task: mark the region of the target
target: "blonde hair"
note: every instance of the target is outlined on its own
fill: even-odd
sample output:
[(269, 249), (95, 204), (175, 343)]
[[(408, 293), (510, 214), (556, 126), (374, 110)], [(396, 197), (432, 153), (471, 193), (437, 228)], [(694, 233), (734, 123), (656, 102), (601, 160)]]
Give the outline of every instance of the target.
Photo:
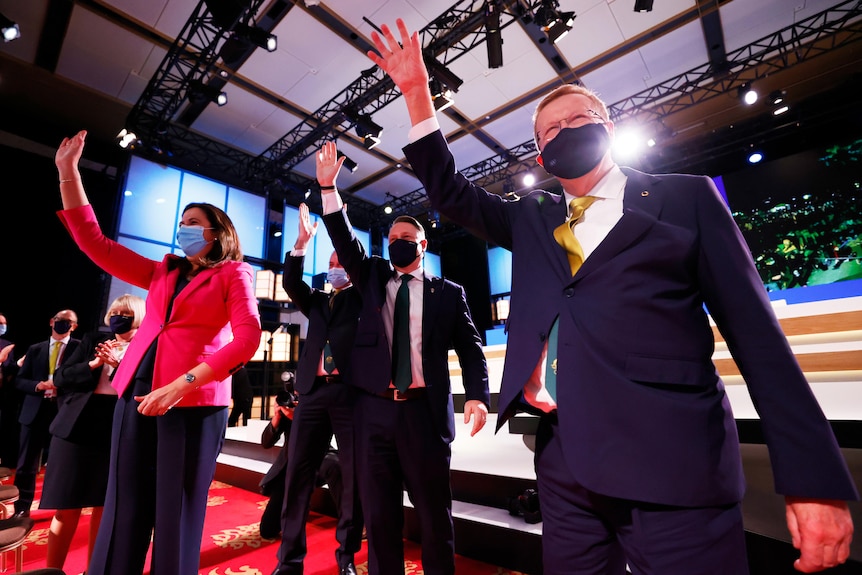
[(110, 325), (111, 310), (123, 310), (128, 309), (133, 313), (134, 317), (132, 327), (134, 329), (138, 328), (141, 324), (146, 312), (146, 307), (145, 300), (141, 297), (129, 294), (124, 294), (114, 299), (107, 310), (103, 321), (106, 326)]
[(609, 113), (606, 105), (598, 96), (595, 92), (583, 86), (575, 84), (567, 84), (558, 87), (553, 90), (542, 99), (537, 105), (532, 117), (534, 143), (535, 143), (538, 150), (538, 144), (536, 130), (536, 123), (538, 115), (548, 104), (557, 99), (566, 95), (572, 94), (581, 95), (587, 97), (595, 108), (593, 111), (597, 112), (605, 122), (609, 121)]

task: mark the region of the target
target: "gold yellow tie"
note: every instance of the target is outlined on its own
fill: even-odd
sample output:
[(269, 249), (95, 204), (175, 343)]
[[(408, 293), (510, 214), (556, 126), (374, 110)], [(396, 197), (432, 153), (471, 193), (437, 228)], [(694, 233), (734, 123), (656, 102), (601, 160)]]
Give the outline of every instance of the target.
[(59, 354), (61, 342), (59, 341), (54, 341), (51, 349), (49, 355), (49, 374), (53, 375), (55, 371)]
[(572, 274), (573, 275), (577, 272), (584, 259), (583, 249), (575, 237), (574, 232), (574, 227), (579, 221), (588, 207), (597, 199), (595, 196), (585, 196), (574, 198), (569, 204), (571, 214), (567, 221), (554, 229), (554, 236), (556, 240), (566, 251)]

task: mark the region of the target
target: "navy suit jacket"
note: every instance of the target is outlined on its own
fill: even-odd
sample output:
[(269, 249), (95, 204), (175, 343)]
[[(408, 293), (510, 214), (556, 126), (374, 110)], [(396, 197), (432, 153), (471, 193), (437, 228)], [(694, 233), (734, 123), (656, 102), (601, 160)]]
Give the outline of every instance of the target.
[(96, 344), (111, 338), (113, 334), (106, 332), (87, 333), (81, 343), (71, 354), (66, 353), (62, 364), (54, 375), (54, 383), (58, 390), (57, 402), (58, 412), (51, 424), (50, 430), (51, 434), (63, 438), (68, 438), (84, 408), (98, 384), (105, 366), (92, 370), (89, 365), (89, 361), (95, 357)]
[(332, 349), (334, 361), (339, 373), (346, 382), (351, 383), (353, 376), (350, 361), (359, 313), (362, 305), (358, 290), (350, 288), (341, 291), (333, 301), (332, 309), (330, 309), (330, 294), (312, 288), (302, 280), (304, 257), (287, 255), (284, 260), (283, 287), (292, 300), (309, 321), (306, 339), (298, 363), (294, 387), (301, 394), (307, 394), (312, 390), (320, 363), (322, 352), (328, 338)]
[(829, 499), (858, 499), (858, 495), (829, 424), (812, 393), (780, 327), (743, 238), (720, 194), (709, 177), (681, 175), (650, 175), (624, 168), (627, 177), (622, 218), (572, 278), (566, 254), (553, 237), (553, 229), (566, 219), (566, 205), (559, 195), (538, 191), (510, 201), (474, 185), (456, 170), (455, 161), (439, 130), (407, 146), (404, 151), (435, 209), (475, 234), (512, 252), (512, 291), (506, 356), (500, 395), (498, 428), (523, 405), (522, 390), (539, 360), (554, 318), (560, 316), (557, 391), (559, 430), (566, 462), (577, 480), (595, 492), (628, 499), (675, 505), (713, 505), (741, 501), (745, 487), (735, 422), (724, 387), (712, 362), (714, 339), (704, 304), (722, 333), (741, 372), (762, 421), (778, 494)]
[[(481, 339), (471, 317), (463, 288), (455, 283), (425, 274), (422, 330), (423, 370), (428, 399), (437, 431), (444, 441), (451, 442), (455, 436), (454, 413), (448, 362), (448, 350), (454, 347), (460, 363), (467, 400), (479, 400), (488, 405), (490, 400), (487, 370)], [(376, 256), (368, 257), (362, 245), (356, 237), (344, 210), (323, 216), (326, 226), (340, 261), (362, 296), (362, 306), (351, 363), (356, 375), (352, 383), (370, 393), (381, 393), (389, 387), (391, 380), (391, 353), (381, 313), (385, 303), (387, 282), (396, 273), (389, 261)]]
[[(19, 391), (25, 393), (18, 422), (23, 425), (29, 425), (34, 422), (44, 399), (44, 391), (36, 391), (37, 384), (48, 379), (49, 375), (49, 366), (50, 346), (48, 340), (31, 345), (28, 349), (23, 363), (14, 382)], [(64, 349), (59, 361), (60, 366), (64, 365), (67, 360), (81, 343), (78, 339), (71, 338)]]

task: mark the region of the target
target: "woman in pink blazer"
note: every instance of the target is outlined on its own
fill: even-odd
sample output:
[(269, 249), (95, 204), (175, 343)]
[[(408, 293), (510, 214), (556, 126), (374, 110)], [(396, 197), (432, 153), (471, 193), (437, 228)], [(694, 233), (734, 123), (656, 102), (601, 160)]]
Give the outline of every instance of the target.
[(257, 348), (261, 332), (251, 266), (244, 262), (236, 230), (225, 212), (211, 204), (195, 203), (185, 207), (176, 238), (187, 257), (168, 254), (160, 261), (148, 259), (104, 236), (81, 182), (78, 164), (84, 148), (86, 130), (63, 140), (55, 156), (63, 207), (58, 215), (82, 251), (108, 274), (147, 290), (146, 316), (112, 379), (119, 397), (114, 415), (110, 471), (103, 518), (87, 574), (142, 574), (151, 537), (153, 542), (150, 572), (162, 575), (197, 575), (207, 495), (226, 430), (231, 375), (249, 360)]

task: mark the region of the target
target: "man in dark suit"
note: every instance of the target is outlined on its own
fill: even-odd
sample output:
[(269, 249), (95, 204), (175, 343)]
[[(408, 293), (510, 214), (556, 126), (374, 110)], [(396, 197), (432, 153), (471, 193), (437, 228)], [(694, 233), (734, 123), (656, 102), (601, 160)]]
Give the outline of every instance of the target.
[(14, 378), (18, 370), (18, 367), (14, 353), (14, 343), (6, 338), (8, 326), (6, 315), (0, 311), (0, 461), (8, 465), (17, 458), (18, 429), (17, 416), (18, 395), (14, 387)]
[(536, 441), (536, 467), (543, 524), (543, 573), (623, 574), (628, 563), (633, 573), (747, 574), (741, 504), (745, 484), (735, 423), (724, 387), (712, 362), (714, 340), (704, 303), (721, 331), (744, 377), (763, 424), (778, 491), (785, 495), (789, 529), (801, 554), (795, 568), (811, 573), (846, 561), (853, 529), (847, 502), (859, 497), (832, 432), (784, 337), (742, 237), (710, 178), (681, 175), (650, 175), (616, 166), (609, 151), (614, 132), (606, 106), (591, 92), (579, 86), (564, 86), (550, 93), (537, 107), (533, 127), (541, 165), (559, 180), (566, 197), (541, 191), (509, 201), (472, 184), (460, 173), (437, 124), (419, 37), (398, 20), (400, 44), (387, 26), (371, 36), (379, 53), (368, 56), (389, 74), (404, 95), (412, 125), (406, 155), (436, 210), (485, 239), (513, 252), (513, 282), (506, 357), (500, 396), (500, 426), (519, 409), (542, 414)]
[(310, 287), (302, 278), (305, 251), (317, 230), (317, 223), (312, 224), (307, 206), (303, 203), (300, 207), (299, 232), (293, 249), (284, 259), (283, 287), (293, 302), (308, 319), (307, 336), (298, 362), (294, 386), (299, 398), (293, 416), (293, 432), (289, 434), (285, 486), (285, 499), (282, 514), (282, 541), (277, 554), (279, 563), (272, 575), (301, 574), (307, 549), (305, 528), (317, 472), (327, 454), (334, 433), (338, 445), (342, 480), (336, 535), (339, 545), (335, 552), (341, 575), (355, 575), (354, 555), (361, 547), (363, 520), (355, 476), (353, 403), (355, 391), (349, 384), (356, 375), (350, 361), (361, 303), (360, 297), (334, 252), (330, 257), (328, 279), (333, 288), (330, 293)]
[[(472, 320), (463, 288), (455, 283), (426, 274), (421, 266), (427, 243), (422, 225), (410, 216), (397, 217), (389, 231), (389, 260), (368, 256), (353, 231), (334, 184), (341, 164), (334, 142), (326, 142), (317, 157), (317, 178), (323, 192), (324, 222), (340, 260), (362, 297), (362, 309), (352, 354), (353, 384), (361, 389), (356, 402), (357, 465), (367, 532), (370, 575), (403, 573), (403, 488), (407, 489), (421, 524), (422, 565), (426, 574), (447, 575), (454, 574), (454, 537), (451, 513), (450, 458), (455, 429), (448, 360), (448, 350), (453, 346), (461, 364), (466, 400), (464, 411), (465, 424), (475, 417), (471, 434), (478, 432), (486, 422), (489, 393), (487, 369), (481, 339)], [(409, 319), (402, 333), (395, 324), (395, 296), (404, 283), (409, 293)], [(405, 350), (405, 381), (401, 390), (394, 386), (393, 346)]]
[(53, 374), (56, 368), (63, 364), (64, 358), (70, 356), (81, 342), (70, 335), (77, 327), (77, 314), (68, 308), (57, 313), (50, 319), (51, 335), (49, 340), (31, 345), (26, 352), (24, 360), (15, 380), (16, 388), (24, 394), (19, 420), (20, 425), (19, 454), (14, 483), (19, 488), (19, 498), (15, 503), (15, 516), (28, 516), (35, 496), (36, 478), (41, 465), (43, 449), (47, 446), (50, 438), (49, 428), (57, 412), (57, 395), (53, 380)]

